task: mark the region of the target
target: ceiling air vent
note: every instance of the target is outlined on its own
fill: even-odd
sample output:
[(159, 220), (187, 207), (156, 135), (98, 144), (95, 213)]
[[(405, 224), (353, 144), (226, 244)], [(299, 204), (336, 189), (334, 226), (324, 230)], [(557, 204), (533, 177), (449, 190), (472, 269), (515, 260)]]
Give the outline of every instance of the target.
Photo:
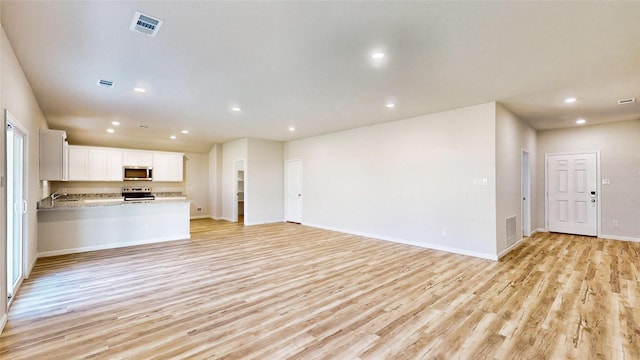
[(97, 81), (97, 85), (101, 87), (109, 88), (113, 88), (114, 86), (114, 82), (112, 81), (102, 79), (98, 79)]
[(616, 102), (620, 105), (625, 104), (635, 103), (636, 102), (636, 98), (630, 98), (626, 99), (621, 99)]
[(162, 20), (154, 18), (148, 15), (144, 14), (140, 12), (135, 12), (132, 22), (130, 26), (130, 29), (150, 36), (155, 37), (159, 29), (163, 22)]

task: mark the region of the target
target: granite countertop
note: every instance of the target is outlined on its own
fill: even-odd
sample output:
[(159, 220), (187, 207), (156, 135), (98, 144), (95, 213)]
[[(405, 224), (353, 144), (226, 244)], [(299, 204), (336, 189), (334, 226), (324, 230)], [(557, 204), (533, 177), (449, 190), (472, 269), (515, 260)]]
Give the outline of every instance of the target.
[(120, 194), (114, 193), (82, 194), (73, 194), (63, 195), (57, 198), (52, 202), (50, 197), (45, 198), (38, 202), (38, 210), (48, 210), (71, 209), (108, 206), (126, 206), (144, 204), (153, 204), (173, 202), (189, 202), (184, 194), (177, 192), (158, 192), (153, 194), (156, 200), (126, 201)]

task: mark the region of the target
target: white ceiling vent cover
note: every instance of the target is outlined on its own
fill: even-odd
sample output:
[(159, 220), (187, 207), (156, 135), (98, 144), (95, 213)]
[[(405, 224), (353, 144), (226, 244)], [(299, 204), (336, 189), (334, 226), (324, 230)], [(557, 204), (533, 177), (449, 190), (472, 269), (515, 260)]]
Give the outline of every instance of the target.
[(135, 12), (132, 22), (130, 26), (130, 29), (150, 36), (155, 37), (159, 29), (163, 22), (162, 20), (154, 18), (150, 16), (140, 12)]
[(98, 79), (97, 81), (97, 85), (101, 87), (109, 88), (113, 88), (115, 84), (114, 83), (113, 81), (101, 79)]
[(635, 103), (636, 102), (636, 98), (629, 98), (627, 99), (622, 99), (618, 100), (618, 104), (620, 105), (625, 104)]

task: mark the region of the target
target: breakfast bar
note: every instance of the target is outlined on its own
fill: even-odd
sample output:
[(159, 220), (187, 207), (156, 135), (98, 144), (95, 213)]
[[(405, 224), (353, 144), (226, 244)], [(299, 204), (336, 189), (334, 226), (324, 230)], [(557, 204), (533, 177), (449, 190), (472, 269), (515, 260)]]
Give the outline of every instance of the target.
[(153, 200), (124, 201), (122, 197), (82, 197), (43, 201), (38, 211), (38, 235), (39, 239), (38, 256), (41, 257), (128, 246), (184, 239), (189, 239), (190, 201), (181, 196), (157, 197)]

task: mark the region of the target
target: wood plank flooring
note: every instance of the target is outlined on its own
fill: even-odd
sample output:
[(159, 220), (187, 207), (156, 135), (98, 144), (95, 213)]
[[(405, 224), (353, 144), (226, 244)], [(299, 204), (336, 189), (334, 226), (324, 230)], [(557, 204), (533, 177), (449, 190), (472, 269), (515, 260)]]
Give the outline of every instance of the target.
[(452, 359), (640, 359), (640, 244), (558, 234), (539, 234), (526, 240), (520, 247), (499, 262), (484, 260), (285, 223), (245, 227), (207, 219), (192, 221), (192, 241), (180, 241), (40, 259), (19, 292), (9, 313), (9, 322), (0, 338), (0, 359)]

